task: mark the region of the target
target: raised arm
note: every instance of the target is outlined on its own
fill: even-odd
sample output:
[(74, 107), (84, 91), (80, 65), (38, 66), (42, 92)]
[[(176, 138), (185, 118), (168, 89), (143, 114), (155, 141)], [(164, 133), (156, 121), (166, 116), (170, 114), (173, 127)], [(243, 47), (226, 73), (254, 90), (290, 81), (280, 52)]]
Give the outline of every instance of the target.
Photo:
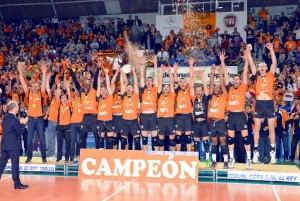
[[(165, 65), (162, 64), (161, 67), (161, 71), (159, 77), (158, 92), (158, 94), (160, 94), (162, 90), (163, 75), (164, 75), (166, 69)], [(172, 85), (171, 80), (170, 81), (171, 84), (169, 85)]]
[(214, 86), (214, 80), (215, 72), (216, 68), (214, 64), (213, 66), (212, 64), (211, 69), (210, 81), (209, 94), (212, 95), (213, 94)]
[(188, 62), (189, 64), (189, 66), (190, 70), (189, 68), (190, 72), (189, 70), (190, 81), (189, 85), (193, 84), (191, 83), (193, 79), (191, 78), (195, 77), (193, 75), (193, 69), (194, 61), (193, 57), (190, 57)]
[(157, 62), (157, 58), (154, 54), (152, 57), (152, 60), (154, 64), (154, 83), (153, 83), (155, 87), (158, 87), (158, 75)]
[(113, 93), (110, 82), (109, 73), (110, 70), (107, 68), (104, 69), (106, 81), (106, 85), (109, 95), (112, 95)]
[(42, 81), (41, 90), (44, 91), (46, 90), (46, 80), (47, 66), (46, 66), (44, 61), (41, 62), (42, 77)]
[(125, 92), (125, 88), (124, 77), (125, 76), (123, 71), (119, 71), (121, 72), (120, 80), (121, 88), (121, 94), (122, 96)]
[(270, 68), (270, 72), (273, 74), (275, 74), (277, 66), (277, 61), (275, 53), (273, 46), (273, 44), (271, 43), (267, 43), (266, 46), (269, 50), (271, 54), (271, 56), (272, 64)]
[(252, 54), (251, 56), (252, 45), (250, 44), (248, 44), (246, 48), (246, 51), (249, 65), (250, 65), (251, 72), (253, 76), (255, 76), (257, 71), (255, 65), (253, 61)]
[(227, 69), (225, 64), (225, 60), (227, 57), (225, 54), (225, 52), (222, 52), (217, 55), (219, 56), (221, 63), (221, 67), (224, 73), (224, 77), (225, 85), (226, 87), (229, 83), (229, 78)]
[(60, 80), (57, 84), (56, 97), (57, 103), (60, 103), (61, 89), (61, 83)]
[(69, 71), (71, 76), (76, 88), (80, 94), (83, 90), (82, 89), (82, 88), (79, 83), (76, 76), (71, 67), (71, 64), (69, 63), (67, 63), (67, 67)]
[(209, 94), (208, 88), (207, 85), (205, 78), (205, 77), (202, 71), (199, 71), (199, 75), (201, 79), (203, 85), (204, 93), (207, 97)]
[(243, 84), (248, 84), (248, 64), (249, 66), (248, 55), (246, 51), (244, 53), (244, 63), (243, 76), (242, 80)]
[(96, 97), (100, 97), (101, 85), (101, 76), (99, 72), (98, 78), (99, 77), (97, 81), (97, 86)]
[(46, 80), (46, 91), (48, 95), (51, 94), (50, 83), (50, 81), (51, 73), (49, 73), (51, 72), (47, 73)]
[(228, 94), (225, 83), (223, 77), (223, 69), (224, 68), (220, 67), (219, 66), (218, 71), (220, 78), (220, 84), (223, 94), (227, 95)]
[(178, 73), (177, 75), (178, 71), (178, 64), (176, 61), (173, 65), (174, 73), (174, 83), (172, 83), (170, 84), (174, 84), (174, 88), (177, 89), (179, 85), (178, 84)]
[(117, 77), (120, 73), (120, 67), (118, 66), (112, 78), (111, 83), (111, 87), (113, 91), (114, 94), (115, 89), (115, 85), (117, 84), (115, 84)]
[(169, 65), (167, 69), (167, 70), (169, 74), (170, 80), (170, 90), (173, 94), (175, 92), (174, 85), (172, 84), (174, 81), (173, 75), (171, 71), (171, 67)]
[(198, 74), (197, 72), (192, 72), (192, 76), (190, 78), (190, 95), (192, 98), (195, 94), (195, 87), (194, 86), (195, 80)]
[(93, 87), (94, 90), (97, 90), (98, 80), (100, 69), (101, 68), (97, 68), (96, 72), (94, 76)]
[(69, 102), (71, 99), (70, 86), (69, 82), (66, 80), (66, 74), (64, 74), (64, 82), (68, 97)]
[(143, 60), (146, 60), (144, 56), (143, 57), (142, 62), (140, 70), (140, 87), (143, 88), (145, 87), (145, 61)]
[(23, 63), (19, 62), (18, 62), (17, 66), (19, 74), (19, 78), (20, 78), (21, 85), (24, 91), (24, 93), (27, 93), (28, 91), (28, 87), (25, 82), (24, 78), (22, 74), (23, 74), (23, 67), (24, 67)]
[(137, 79), (136, 71), (135, 67), (132, 67), (133, 76), (134, 80), (134, 93), (139, 94), (138, 80)]

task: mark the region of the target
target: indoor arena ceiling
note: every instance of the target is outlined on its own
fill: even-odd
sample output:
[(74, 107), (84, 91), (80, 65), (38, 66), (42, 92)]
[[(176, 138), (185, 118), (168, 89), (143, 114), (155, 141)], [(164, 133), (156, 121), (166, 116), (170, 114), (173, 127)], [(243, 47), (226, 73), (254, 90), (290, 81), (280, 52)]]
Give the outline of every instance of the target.
[[(120, 13), (124, 14), (137, 13), (145, 13), (158, 12), (158, 4), (159, 0), (4, 0), (0, 0), (0, 17), (4, 19), (15, 19), (38, 18), (47, 18), (51, 17), (56, 13), (58, 17), (71, 17), (86, 16), (91, 14), (96, 15), (118, 14)], [(258, 1), (252, 0), (248, 0), (248, 7), (255, 7), (263, 5), (270, 6), (277, 5), (296, 4), (298, 0), (262, 0)], [(179, 0), (161, 0), (159, 1), (163, 4), (171, 4)], [(209, 0), (189, 0), (189, 2), (200, 2), (207, 1)], [(180, 0), (181, 1), (187, 1), (185, 0)], [(211, 0), (212, 2), (215, 0)]]

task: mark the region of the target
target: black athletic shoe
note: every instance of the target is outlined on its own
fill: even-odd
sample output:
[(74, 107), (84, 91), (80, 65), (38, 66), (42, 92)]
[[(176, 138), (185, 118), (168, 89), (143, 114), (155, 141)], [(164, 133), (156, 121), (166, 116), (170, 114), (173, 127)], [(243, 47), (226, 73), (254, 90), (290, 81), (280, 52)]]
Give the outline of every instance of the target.
[(224, 164), (223, 168), (226, 169), (230, 168), (229, 167), (229, 165), (227, 161), (225, 161)]
[(30, 157), (28, 157), (25, 162), (26, 163), (31, 163), (32, 162), (32, 158)]
[(217, 166), (217, 162), (215, 161), (214, 160), (211, 164), (211, 168), (215, 168)]
[(47, 162), (46, 158), (42, 158), (42, 162), (44, 163), (48, 163)]

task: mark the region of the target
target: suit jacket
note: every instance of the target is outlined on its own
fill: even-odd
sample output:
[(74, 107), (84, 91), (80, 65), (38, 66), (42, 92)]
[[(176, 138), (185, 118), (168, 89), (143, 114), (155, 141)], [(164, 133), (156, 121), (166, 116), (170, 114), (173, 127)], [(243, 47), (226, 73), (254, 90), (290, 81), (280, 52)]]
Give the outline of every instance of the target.
[(21, 125), (19, 120), (14, 114), (10, 113), (7, 113), (3, 118), (2, 122), (3, 132), (2, 137), (1, 150), (5, 151), (14, 150), (20, 150), (21, 148), (20, 138), (21, 134)]

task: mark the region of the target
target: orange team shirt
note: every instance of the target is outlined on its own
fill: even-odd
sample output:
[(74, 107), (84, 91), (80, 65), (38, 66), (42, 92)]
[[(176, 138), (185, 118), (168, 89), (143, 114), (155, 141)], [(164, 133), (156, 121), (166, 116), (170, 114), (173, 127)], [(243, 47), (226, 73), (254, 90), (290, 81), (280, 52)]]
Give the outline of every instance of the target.
[(258, 43), (261, 44), (263, 43), (265, 35), (264, 33), (260, 33), (258, 39)]
[(72, 101), (72, 108), (71, 123), (81, 123), (83, 119), (83, 117), (84, 113), (83, 115), (81, 100), (78, 98), (74, 98)]
[(51, 103), (50, 102), (49, 115), (48, 120), (56, 122), (58, 121), (58, 111), (60, 106), (60, 102), (57, 102), (57, 100), (55, 96), (52, 98), (53, 95), (51, 94), (49, 94), (49, 98), (51, 99), (52, 97)]
[(282, 122), (281, 122), (283, 127), (285, 128), (286, 126), (286, 122), (288, 119), (288, 115), (286, 111), (284, 110), (279, 110), (279, 112), (282, 116)]
[(126, 96), (128, 95), (123, 96), (122, 109), (123, 107), (123, 119), (127, 120), (131, 120), (139, 118), (138, 117), (138, 109), (139, 99), (139, 95), (135, 93), (133, 93), (131, 97)]
[(162, 117), (163, 118), (174, 117), (174, 112), (175, 98), (176, 94), (173, 92), (171, 92), (166, 96), (163, 94), (160, 95), (158, 101), (158, 105), (157, 116), (158, 118)]
[(113, 95), (106, 95), (108, 96), (104, 99), (105, 98), (100, 98), (98, 105), (98, 120), (103, 121), (108, 121), (112, 120), (112, 113), (113, 99)]
[(267, 42), (272, 42), (270, 41), (274, 38), (273, 37), (272, 35), (266, 35), (265, 38)]
[(71, 109), (70, 105), (72, 104), (67, 103), (66, 105), (62, 105), (60, 106), (59, 117), (59, 125), (65, 126), (66, 125), (70, 125), (71, 123)]
[(280, 52), (281, 46), (280, 47), (281, 43), (281, 40), (279, 39), (274, 39), (273, 42), (273, 44), (275, 52)]
[(25, 93), (25, 97), (28, 98), (29, 98), (28, 111), (28, 116), (31, 117), (39, 117), (43, 116), (42, 105), (42, 98), (45, 98), (46, 96), (46, 95), (45, 91), (42, 91), (42, 90), (36, 94), (32, 94), (34, 93), (32, 91), (28, 91)]
[(113, 101), (112, 112), (114, 114), (122, 114), (122, 100), (121, 96), (119, 96), (116, 92), (113, 97)]
[(259, 13), (263, 21), (267, 21), (268, 10), (260, 10)]
[(287, 41), (285, 44), (285, 45), (287, 49), (288, 53), (292, 51), (293, 47), (296, 46), (296, 42), (294, 41)]
[(176, 113), (179, 114), (187, 114), (192, 112), (192, 108), (190, 92), (190, 88), (188, 86), (185, 91), (179, 89), (178, 94), (177, 92), (176, 105)]
[(88, 94), (89, 95), (85, 95), (85, 93), (83, 92), (81, 93), (81, 97), (83, 108), (84, 115), (85, 114), (97, 114), (97, 110), (96, 95), (96, 90), (93, 88), (91, 88)]
[(233, 111), (235, 110), (244, 111), (244, 106), (246, 95), (247, 88), (247, 84), (243, 84), (243, 82), (237, 89), (233, 89), (235, 88), (231, 85), (229, 90), (228, 97), (227, 105), (226, 107), (228, 111)]
[(19, 94), (17, 93), (15, 93), (11, 92), (10, 95), (12, 100), (17, 102), (18, 104), (20, 101)]
[(220, 96), (213, 95), (210, 102), (210, 108), (209, 106), (208, 116), (209, 118), (224, 119), (225, 117), (225, 112), (227, 100), (228, 96), (224, 94), (218, 95)]
[(297, 47), (300, 47), (300, 40), (298, 40), (297, 45)]
[(274, 74), (273, 74), (270, 72), (268, 72), (264, 78), (260, 75), (257, 77), (256, 86), (256, 97), (257, 99), (260, 93), (265, 93), (270, 97), (272, 97), (272, 93), (274, 82)]
[(280, 95), (278, 91), (275, 91), (275, 94), (273, 98), (273, 101), (280, 105), (281, 105), (283, 97), (283, 95)]
[(142, 89), (143, 91), (142, 95), (141, 110), (142, 111), (149, 109), (151, 109), (155, 111), (157, 110), (157, 87), (153, 86), (151, 90), (145, 89), (147, 88)]

